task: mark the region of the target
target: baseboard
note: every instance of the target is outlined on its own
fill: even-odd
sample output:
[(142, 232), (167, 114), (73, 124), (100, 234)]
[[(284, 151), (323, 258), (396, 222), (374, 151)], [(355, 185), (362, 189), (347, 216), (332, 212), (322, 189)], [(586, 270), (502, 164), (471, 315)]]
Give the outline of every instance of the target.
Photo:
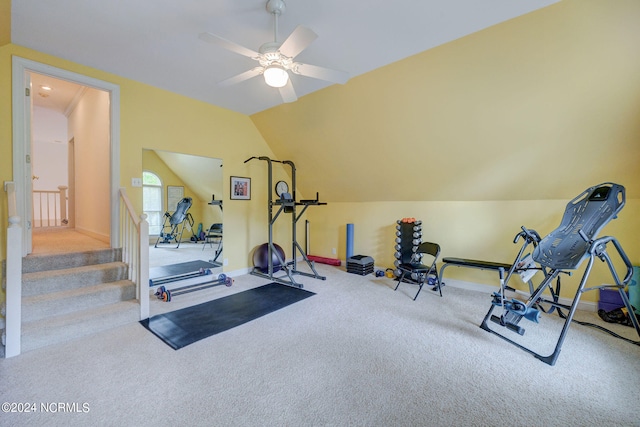
[[(498, 290), (500, 287), (476, 283), (452, 279), (445, 279), (445, 285), (448, 286), (481, 292), (485, 292), (489, 295)], [(578, 310), (584, 311), (595, 312), (597, 311), (597, 303), (589, 301), (580, 301), (578, 305)], [(572, 305), (573, 300), (566, 298), (559, 298), (558, 302), (565, 305)], [(528, 298), (529, 293), (523, 291), (515, 290), (517, 294)]]
[(223, 273), (230, 277), (235, 277), (244, 275), (250, 273), (252, 269), (248, 268), (242, 268), (244, 269), (232, 270), (234, 271), (225, 272)]
[(104, 243), (109, 244), (111, 243), (109, 235), (106, 235), (98, 233), (85, 229), (78, 227), (73, 228), (78, 232), (100, 241)]

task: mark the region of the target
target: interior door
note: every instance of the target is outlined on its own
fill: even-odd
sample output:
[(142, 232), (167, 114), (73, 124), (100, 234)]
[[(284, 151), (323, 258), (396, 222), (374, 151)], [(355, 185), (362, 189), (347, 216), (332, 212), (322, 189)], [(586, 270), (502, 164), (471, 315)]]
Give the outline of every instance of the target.
[[(108, 113), (108, 121), (106, 125), (108, 135), (106, 139), (108, 145), (107, 154), (103, 157), (108, 160), (108, 177), (109, 183), (103, 193), (109, 193), (110, 202), (106, 209), (109, 223), (108, 233), (104, 233), (110, 240), (111, 247), (120, 247), (119, 231), (120, 227), (119, 203), (120, 173), (119, 163), (120, 153), (120, 89), (117, 85), (45, 64), (14, 56), (12, 60), (13, 164), (14, 180), (16, 187), (16, 198), (18, 214), (21, 219), (21, 227), (23, 235), (23, 257), (32, 252), (32, 223), (33, 219), (32, 204), (32, 167), (31, 163), (32, 149), (32, 106), (33, 102), (26, 89), (35, 94), (31, 87), (33, 83), (30, 73), (41, 74), (68, 81), (107, 92), (108, 96), (108, 106), (102, 109)], [(75, 158), (79, 160), (78, 141), (76, 136)], [(79, 196), (77, 184), (75, 186), (75, 199)], [(75, 221), (77, 226), (79, 214), (75, 211)], [(79, 179), (77, 163), (75, 173)]]

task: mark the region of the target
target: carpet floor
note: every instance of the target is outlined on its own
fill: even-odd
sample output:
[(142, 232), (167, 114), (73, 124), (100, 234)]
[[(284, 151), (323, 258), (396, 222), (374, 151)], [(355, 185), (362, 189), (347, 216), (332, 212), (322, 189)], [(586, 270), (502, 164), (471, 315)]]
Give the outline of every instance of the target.
[(171, 347), (176, 350), (208, 337), (225, 331), (261, 317), (314, 295), (312, 292), (275, 283), (271, 283), (262, 286), (178, 310), (153, 316), (139, 322), (146, 328)]
[[(572, 324), (556, 365), (551, 367), (478, 327), (490, 305), (492, 289), (484, 293), (454, 286), (451, 278), (441, 297), (425, 289), (414, 302), (415, 288), (405, 284), (394, 292), (395, 283), (389, 278), (349, 274), (339, 267), (317, 266), (327, 280), (301, 279), (304, 289), (315, 293), (313, 297), (175, 351), (136, 322), (102, 333), (0, 360), (0, 402), (34, 403), (37, 411), (1, 413), (0, 424), (8, 426), (85, 426), (89, 425), (174, 426), (547, 426), (640, 426), (637, 401), (640, 394), (640, 348), (591, 328)], [(267, 281), (253, 275), (237, 276), (232, 288), (223, 286), (179, 296), (169, 303), (151, 299), (152, 312), (171, 311), (263, 286)], [(539, 324), (527, 323), (525, 336), (554, 343), (559, 317), (543, 315)], [(600, 323), (622, 335), (638, 340), (633, 328)], [(579, 320), (599, 323), (596, 312), (578, 312)]]

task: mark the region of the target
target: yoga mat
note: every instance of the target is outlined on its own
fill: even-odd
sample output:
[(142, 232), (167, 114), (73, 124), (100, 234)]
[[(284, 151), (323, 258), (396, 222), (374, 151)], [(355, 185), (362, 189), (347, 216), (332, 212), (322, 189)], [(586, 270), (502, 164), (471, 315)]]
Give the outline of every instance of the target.
[(175, 311), (159, 315), (140, 321), (142, 325), (170, 346), (176, 350), (203, 339), (248, 322), (307, 298), (316, 294), (305, 290), (275, 283), (271, 283), (263, 286)]

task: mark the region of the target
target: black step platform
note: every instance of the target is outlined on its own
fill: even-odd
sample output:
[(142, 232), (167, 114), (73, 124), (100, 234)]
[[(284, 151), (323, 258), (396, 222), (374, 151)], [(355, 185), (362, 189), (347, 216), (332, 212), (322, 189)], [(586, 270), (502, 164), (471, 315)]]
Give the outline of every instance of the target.
[(374, 261), (372, 257), (363, 255), (356, 255), (347, 259), (347, 272), (361, 275), (365, 275), (373, 273), (374, 269)]

